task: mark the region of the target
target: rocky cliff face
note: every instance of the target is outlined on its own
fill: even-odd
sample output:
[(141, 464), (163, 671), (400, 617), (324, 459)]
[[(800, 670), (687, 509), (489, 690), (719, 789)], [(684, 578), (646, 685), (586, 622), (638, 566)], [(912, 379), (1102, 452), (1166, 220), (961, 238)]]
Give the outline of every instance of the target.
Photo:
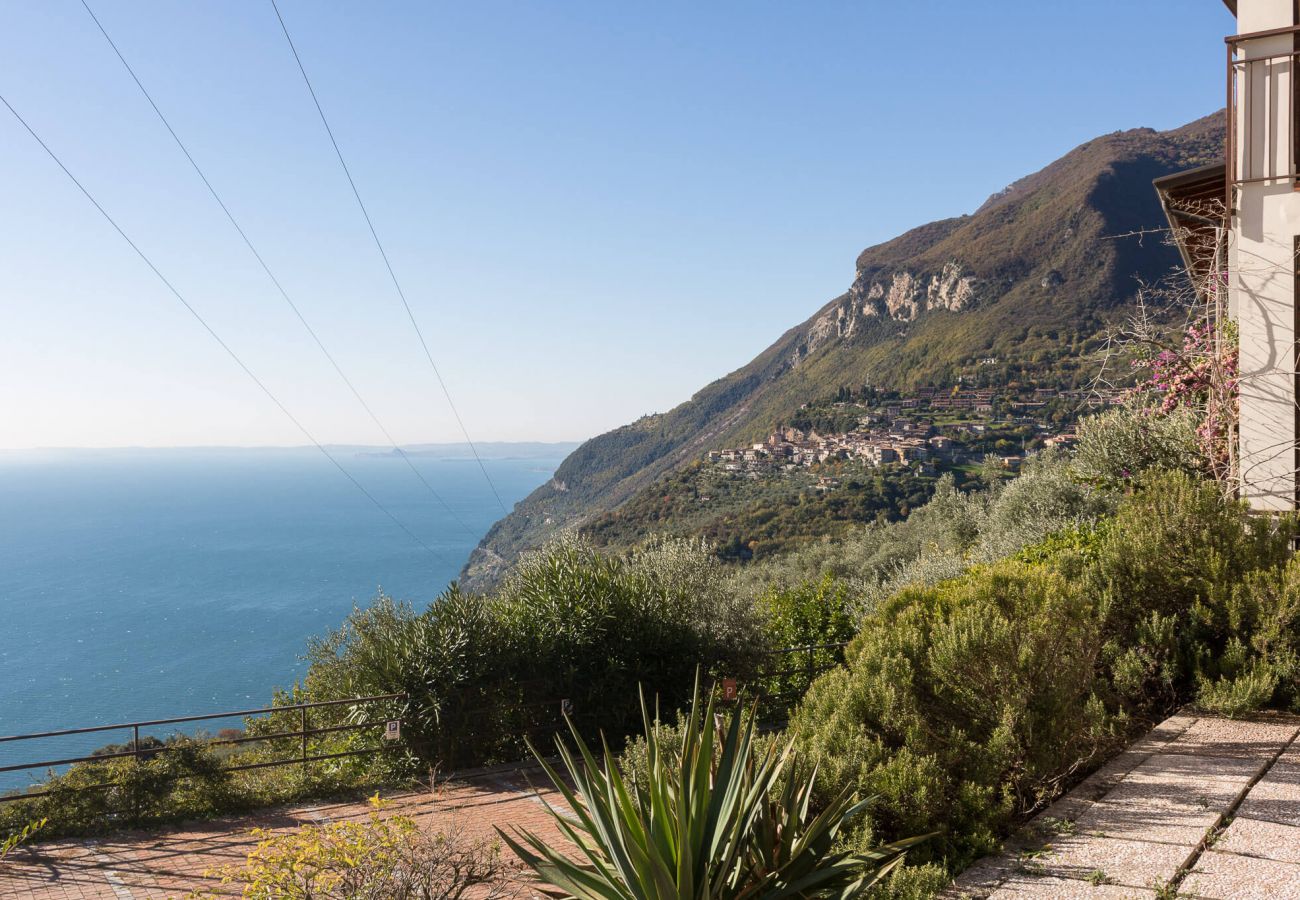
[(928, 276), (914, 274), (908, 271), (894, 272), (888, 279), (861, 271), (849, 291), (849, 297), (861, 300), (864, 315), (887, 315), (898, 321), (913, 321), (926, 312), (939, 309), (956, 311), (964, 309), (976, 301), (977, 278), (965, 274), (961, 263), (952, 261), (945, 264), (939, 272)]
[(911, 322), (928, 312), (936, 310), (962, 311), (978, 301), (978, 279), (965, 273), (961, 262), (949, 261), (939, 271), (927, 275), (901, 270), (886, 274), (878, 271), (859, 271), (848, 292), (815, 317), (807, 327), (805, 340), (799, 345), (792, 361), (795, 365), (831, 340), (852, 338), (867, 321), (886, 319), (901, 323)]
[(1176, 254), (1156, 240), (1124, 241), (1120, 236), (1165, 226), (1151, 183), (1154, 177), (1218, 160), (1222, 147), (1221, 114), (1172, 131), (1134, 130), (1101, 136), (994, 195), (972, 214), (934, 222), (862, 251), (851, 286), (736, 372), (717, 380), (671, 411), (647, 417), (584, 443), (559, 468), (554, 481), (538, 489), (490, 531), (462, 573), (469, 588), (489, 585), (518, 554), (594, 514), (614, 508), (656, 478), (713, 448), (747, 442), (763, 435), (812, 397), (826, 396), (842, 385), (871, 384), (887, 388), (949, 383), (980, 358), (997, 357), (1022, 377), (1072, 377), (1082, 365), (1070, 355), (1087, 353), (1109, 320), (1127, 314), (1139, 280), (1156, 281), (1176, 264)]

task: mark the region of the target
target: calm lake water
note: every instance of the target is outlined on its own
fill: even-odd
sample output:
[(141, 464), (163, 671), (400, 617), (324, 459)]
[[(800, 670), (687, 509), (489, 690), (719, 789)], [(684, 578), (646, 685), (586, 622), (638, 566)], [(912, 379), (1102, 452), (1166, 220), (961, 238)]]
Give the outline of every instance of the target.
[[(411, 459), (465, 525), (438, 504), (400, 458), (344, 452), (338, 458), (386, 507), (438, 554), (434, 558), (387, 518), (314, 449), (272, 450), (160, 450), (0, 453), (0, 735), (265, 706), (276, 686), (288, 687), (305, 671), (301, 657), (308, 638), (337, 626), (355, 605), (367, 605), (379, 590), (422, 607), (439, 594), (501, 511), (473, 460), (416, 457)], [(484, 460), (503, 499), (510, 506), (550, 477), (564, 452), (558, 448), (553, 457)], [(77, 756), (105, 743), (129, 740), (129, 733), (113, 733), (66, 739), (41, 751)], [(34, 760), (32, 744), (0, 742), (0, 766)], [(27, 780), (0, 772), (0, 788), (11, 788)]]

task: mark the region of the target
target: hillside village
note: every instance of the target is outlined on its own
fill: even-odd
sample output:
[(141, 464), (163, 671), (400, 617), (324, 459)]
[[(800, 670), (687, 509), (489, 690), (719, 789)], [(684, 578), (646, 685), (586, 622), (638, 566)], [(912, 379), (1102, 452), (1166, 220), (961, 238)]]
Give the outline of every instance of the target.
[[(751, 477), (811, 467), (828, 462), (855, 460), (876, 467), (895, 464), (911, 468), (919, 474), (934, 474), (941, 468), (979, 463), (992, 452), (1006, 468), (1017, 469), (1027, 450), (1041, 448), (1070, 449), (1076, 439), (1068, 427), (1058, 429), (1041, 414), (1051, 403), (1090, 409), (1117, 403), (1118, 396), (1085, 391), (1060, 391), (1049, 388), (1033, 388), (1023, 392), (1000, 391), (992, 388), (969, 390), (929, 388), (861, 403), (841, 398), (817, 408), (805, 403), (800, 421), (843, 421), (856, 415), (856, 425), (847, 430), (779, 425), (762, 441), (747, 446), (709, 451), (707, 459), (727, 472)], [(1013, 451), (1006, 452), (1008, 444), (1018, 444)]]

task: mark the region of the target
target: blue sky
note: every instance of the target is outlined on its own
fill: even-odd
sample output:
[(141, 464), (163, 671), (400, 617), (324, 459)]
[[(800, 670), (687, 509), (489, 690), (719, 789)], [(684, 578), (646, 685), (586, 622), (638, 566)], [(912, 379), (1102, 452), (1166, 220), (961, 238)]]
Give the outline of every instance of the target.
[[(1222, 97), (1223, 37), (1232, 19), (1215, 0), (849, 3), (281, 2), (281, 8), (389, 253), (470, 431), (477, 440), (577, 440), (673, 405), (747, 360), (848, 285), (859, 250), (931, 219), (970, 212), (991, 193), (1100, 133), (1140, 126), (1171, 128), (1217, 109)], [(91, 5), (290, 293), (400, 442), (458, 440), (459, 433), (393, 292), (268, 3), (92, 0)], [(163, 288), (4, 109), (0, 115), (0, 447), (301, 444), (303, 439)], [(322, 441), (384, 442), (249, 256), (77, 0), (0, 0), (0, 90), (222, 335)]]

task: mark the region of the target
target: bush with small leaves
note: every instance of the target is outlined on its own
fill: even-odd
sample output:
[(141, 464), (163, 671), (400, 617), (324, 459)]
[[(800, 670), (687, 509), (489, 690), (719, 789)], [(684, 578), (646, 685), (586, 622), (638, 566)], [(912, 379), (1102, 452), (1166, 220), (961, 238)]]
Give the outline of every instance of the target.
[[(425, 835), (409, 817), (383, 815), (385, 805), (377, 795), (371, 799), (372, 809), (367, 819), (303, 826), (292, 832), (253, 831), (259, 840), (244, 865), (214, 872), (226, 887), (238, 887), (246, 900), (454, 900), (471, 895), (482, 900), (493, 900), (514, 894), (511, 867), (502, 860), (498, 843), (471, 840), (455, 830)], [(193, 894), (196, 899), (230, 896), (226, 891)]]
[(1205, 464), (1198, 448), (1197, 437), (1198, 416), (1191, 410), (1181, 409), (1161, 415), (1134, 405), (1119, 407), (1081, 420), (1077, 428), (1079, 440), (1073, 462), (1075, 470), (1086, 481), (1113, 487), (1128, 485), (1146, 473), (1154, 471), (1177, 472), (1198, 475), (1204, 472)]
[(958, 865), (994, 848), (1007, 826), (1057, 791), (1069, 774), (1117, 745), (1124, 731), (1093, 691), (1092, 681), (1100, 647), (1098, 617), (1075, 577), (1055, 565), (1008, 561), (977, 569), (959, 579), (902, 591), (869, 616), (847, 653), (846, 666), (817, 680), (791, 722), (791, 730), (805, 758), (818, 760), (828, 785), (849, 785), (877, 797), (869, 823), (871, 838), (889, 840), (903, 835), (943, 828), (945, 833), (925, 850)]

